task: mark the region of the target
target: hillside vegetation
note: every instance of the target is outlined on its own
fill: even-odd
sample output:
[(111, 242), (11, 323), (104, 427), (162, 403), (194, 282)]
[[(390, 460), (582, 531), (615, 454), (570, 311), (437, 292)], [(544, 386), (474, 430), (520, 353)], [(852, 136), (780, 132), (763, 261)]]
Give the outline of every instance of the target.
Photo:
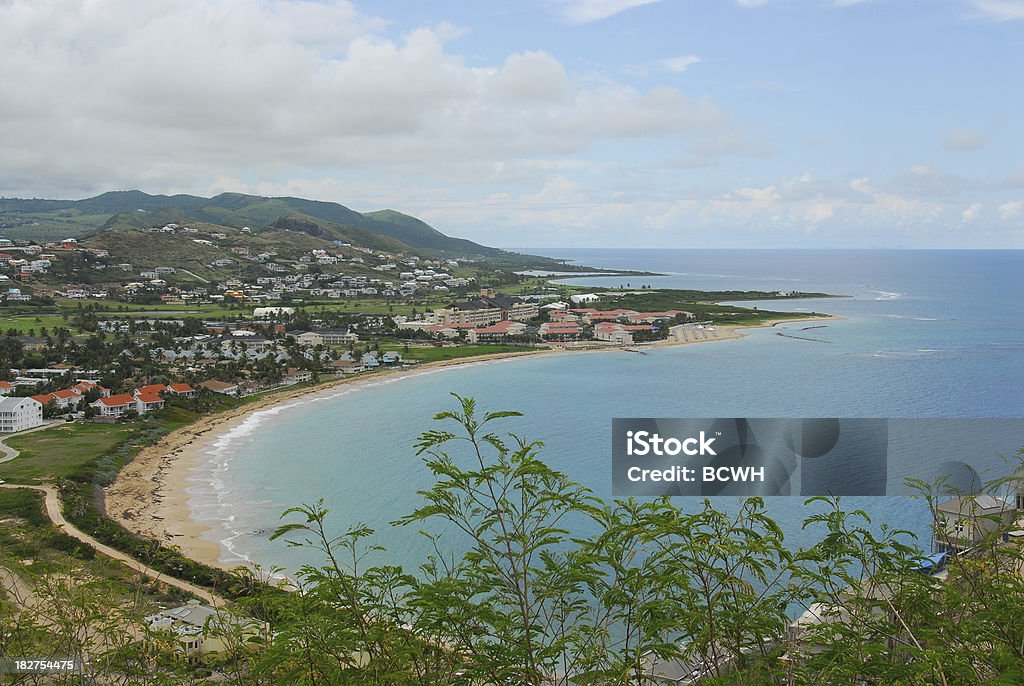
[(143, 228), (164, 223), (203, 222), (226, 227), (263, 229), (286, 217), (302, 216), (331, 227), (336, 232), (360, 232), (383, 239), (390, 238), (414, 250), (465, 255), (498, 256), (505, 252), (466, 240), (449, 237), (420, 220), (393, 210), (362, 214), (337, 203), (289, 197), (270, 198), (236, 193), (224, 193), (211, 198), (188, 195), (152, 195), (133, 190), (110, 192), (82, 200), (0, 199), (0, 232), (12, 238), (50, 239), (87, 236), (109, 228)]

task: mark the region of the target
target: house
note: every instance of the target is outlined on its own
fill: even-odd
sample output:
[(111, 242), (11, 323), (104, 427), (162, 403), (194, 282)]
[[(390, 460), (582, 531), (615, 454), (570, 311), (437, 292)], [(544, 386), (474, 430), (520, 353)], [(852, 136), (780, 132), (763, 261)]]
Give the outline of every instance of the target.
[(14, 392), (15, 386), (7, 381), (0, 381), (0, 396), (5, 396), (9, 395)]
[(358, 343), (360, 339), (358, 335), (347, 330), (337, 329), (318, 329), (299, 334), (295, 336), (297, 342), (304, 346), (327, 345), (344, 345)]
[(187, 655), (221, 653), (229, 649), (224, 639), (230, 633), (240, 644), (252, 644), (269, 638), (269, 625), (265, 622), (247, 617), (238, 617), (208, 605), (201, 604), (199, 600), (191, 600), (186, 605), (161, 611), (153, 615), (147, 616), (145, 620), (150, 629), (169, 632), (177, 638), (181, 651)]
[(198, 392), (188, 384), (184, 383), (172, 383), (167, 385), (167, 391), (168, 393), (186, 398), (193, 398)]
[(83, 394), (83, 395), (92, 390), (97, 390), (101, 397), (109, 397), (112, 391), (92, 381), (84, 380), (72, 386), (72, 389), (77, 390)]
[(10, 433), (29, 429), (41, 425), (43, 421), (42, 403), (33, 398), (25, 398), (5, 397), (0, 400), (0, 433)]
[(340, 374), (345, 374), (362, 372), (366, 369), (360, 362), (349, 359), (341, 359), (337, 360), (332, 360), (327, 363), (328, 368)]
[(958, 552), (970, 548), (979, 543), (988, 535), (1013, 522), (1017, 514), (1014, 504), (988, 494), (981, 494), (953, 498), (938, 504), (936, 508), (936, 524), (933, 535), (932, 546), (935, 552)]
[(221, 346), (222, 350), (229, 351), (233, 348), (240, 348), (244, 350), (259, 353), (267, 351), (271, 346), (271, 341), (250, 331), (239, 330), (233, 332), (222, 339)]
[(312, 377), (312, 373), (308, 370), (306, 370), (295, 368), (288, 368), (283, 375), (282, 382), (288, 385), (311, 381)]
[(50, 394), (57, 407), (64, 409), (71, 408), (75, 410), (84, 399), (83, 394), (72, 388), (55, 391)]
[(90, 405), (98, 410), (99, 417), (118, 418), (125, 416), (130, 411), (139, 411), (135, 399), (132, 395), (126, 394), (116, 394), (101, 398)]
[(136, 391), (134, 397), (137, 412), (141, 415), (164, 408), (165, 402), (161, 396), (155, 393), (141, 392)]
[(218, 393), (233, 396), (237, 396), (239, 393), (239, 389), (237, 384), (229, 383), (216, 380), (208, 380), (197, 384), (202, 388)]

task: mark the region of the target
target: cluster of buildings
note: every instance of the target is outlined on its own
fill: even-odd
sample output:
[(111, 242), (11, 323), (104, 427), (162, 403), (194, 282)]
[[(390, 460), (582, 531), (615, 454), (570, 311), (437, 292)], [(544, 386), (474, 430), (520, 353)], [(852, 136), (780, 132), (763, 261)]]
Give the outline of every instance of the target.
[[(603, 310), (574, 307), (562, 302), (539, 306), (534, 299), (500, 296), (486, 290), (472, 300), (453, 303), (447, 307), (425, 314), (420, 320), (400, 322), (400, 328), (424, 331), (439, 339), (453, 339), (463, 335), (469, 343), (502, 341), (534, 332), (541, 341), (556, 343), (582, 340), (589, 331), (592, 339), (621, 345), (633, 343), (635, 339), (645, 334), (651, 336), (665, 324), (680, 320), (693, 320), (693, 314), (680, 310), (642, 312), (626, 309)], [(547, 315), (544, 321), (532, 328), (526, 323), (539, 317), (543, 311)]]
[(49, 393), (30, 396), (42, 406), (52, 403), (60, 410), (79, 411), (87, 402), (87, 394), (93, 391), (100, 396), (88, 405), (94, 408), (98, 417), (114, 419), (121, 418), (132, 412), (142, 415), (163, 408), (168, 395), (190, 398), (196, 396), (196, 391), (186, 383), (154, 384), (138, 387), (130, 393), (116, 394), (92, 381), (81, 381), (73, 386)]
[[(254, 254), (247, 246), (238, 244), (251, 229), (244, 227), (236, 234), (205, 231), (172, 223), (146, 229), (148, 233), (179, 235), (199, 245), (222, 249), (224, 254), (211, 260), (207, 267), (224, 276), (215, 283), (199, 284), (194, 275), (168, 265), (137, 266), (130, 263), (112, 263), (108, 249), (84, 247), (74, 238), (38, 246), (28, 241), (0, 238), (0, 287), (6, 282), (29, 282), (35, 277), (49, 272), (61, 253), (75, 252), (88, 256), (85, 268), (125, 275), (62, 285), (54, 294), (74, 300), (125, 296), (130, 299), (145, 294), (156, 294), (167, 304), (198, 304), (233, 300), (251, 302), (280, 300), (284, 297), (319, 299), (336, 299), (380, 296), (391, 298), (410, 297), (433, 291), (468, 288), (474, 279), (454, 276), (450, 272), (461, 264), (455, 259), (428, 259), (384, 253), (334, 240), (332, 249), (316, 248), (302, 254), (290, 253), (287, 257), (271, 250)], [(31, 300), (32, 294), (14, 290), (5, 293), (0, 289), (0, 297), (12, 303)], [(264, 276), (242, 279), (242, 266), (247, 263), (257, 265)], [(380, 279), (365, 273), (372, 271), (382, 272)]]

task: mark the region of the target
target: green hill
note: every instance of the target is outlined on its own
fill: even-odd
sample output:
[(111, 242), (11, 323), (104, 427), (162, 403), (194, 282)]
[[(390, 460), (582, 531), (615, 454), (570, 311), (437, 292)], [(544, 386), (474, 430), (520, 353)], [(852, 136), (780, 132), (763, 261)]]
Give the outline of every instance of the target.
[[(9, 237), (49, 240), (65, 237), (81, 237), (108, 228), (151, 227), (163, 222), (202, 222), (236, 228), (247, 226), (256, 230), (265, 228), (284, 218), (299, 216), (330, 225), (332, 232), (360, 231), (361, 244), (371, 248), (369, 235), (397, 240), (411, 248), (435, 253), (470, 256), (501, 256), (505, 252), (463, 239), (449, 237), (418, 219), (390, 210), (362, 214), (340, 204), (292, 197), (272, 198), (235, 193), (224, 193), (211, 198), (188, 195), (151, 195), (137, 190), (109, 192), (83, 200), (0, 199), (0, 233)], [(348, 240), (339, 234), (339, 240)]]

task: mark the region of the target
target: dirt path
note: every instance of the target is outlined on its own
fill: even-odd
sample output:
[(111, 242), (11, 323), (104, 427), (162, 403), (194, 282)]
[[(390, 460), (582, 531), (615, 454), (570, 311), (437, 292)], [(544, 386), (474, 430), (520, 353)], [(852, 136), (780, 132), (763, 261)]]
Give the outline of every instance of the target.
[(45, 510), (53, 524), (74, 538), (90, 545), (99, 552), (126, 565), (130, 568), (154, 580), (183, 590), (214, 606), (221, 606), (225, 603), (224, 599), (199, 586), (167, 575), (149, 567), (129, 556), (102, 543), (77, 528), (66, 520), (61, 511), (61, 505), (57, 489), (49, 485), (26, 485), (0, 484), (0, 488), (25, 488), (43, 492), (45, 496)]
[(13, 571), (4, 567), (0, 567), (0, 587), (7, 593), (7, 599), (17, 607), (21, 607), (26, 608), (31, 606), (32, 598), (32, 594), (31, 590), (22, 577)]

